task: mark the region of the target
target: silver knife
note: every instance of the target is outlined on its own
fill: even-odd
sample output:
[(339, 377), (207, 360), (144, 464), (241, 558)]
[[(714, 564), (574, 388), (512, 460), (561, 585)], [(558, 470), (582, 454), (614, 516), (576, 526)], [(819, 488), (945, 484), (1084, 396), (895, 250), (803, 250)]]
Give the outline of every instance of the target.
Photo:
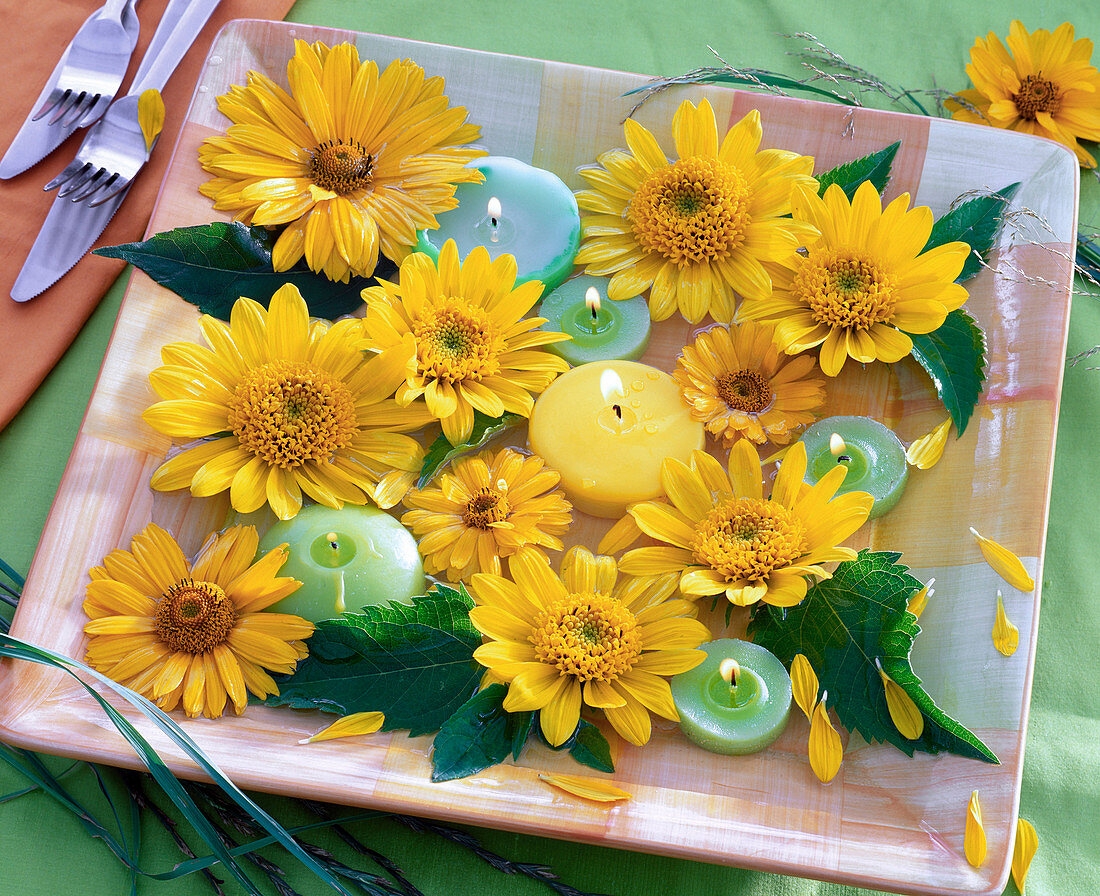
[[(56, 197), (24, 265), (12, 288), (11, 297), (18, 302), (28, 301), (52, 285), (82, 258), (103, 231), (129, 191), (128, 187), (101, 205), (92, 207), (85, 202), (75, 202), (67, 197)], [(171, 0), (150, 45), (154, 55), (146, 53), (128, 96), (136, 96), (149, 87), (161, 88), (193, 43), (220, 0)]]
[[(45, 157), (70, 136), (75, 130), (90, 123), (84, 115), (70, 121), (66, 115), (57, 123), (50, 123), (51, 115), (34, 120), (35, 113), (47, 100), (69, 55), (71, 47), (78, 39), (80, 32), (89, 27), (103, 9), (96, 9), (84, 23), (65, 50), (39, 96), (31, 107), (31, 111), (0, 162), (0, 178), (7, 179), (23, 172)], [(123, 12), (122, 19), (123, 27), (130, 39), (130, 53), (136, 45), (139, 32), (139, 23), (133, 8), (135, 0), (130, 0)], [(128, 65), (131, 54), (127, 53), (123, 59), (120, 55), (117, 61), (123, 74)]]

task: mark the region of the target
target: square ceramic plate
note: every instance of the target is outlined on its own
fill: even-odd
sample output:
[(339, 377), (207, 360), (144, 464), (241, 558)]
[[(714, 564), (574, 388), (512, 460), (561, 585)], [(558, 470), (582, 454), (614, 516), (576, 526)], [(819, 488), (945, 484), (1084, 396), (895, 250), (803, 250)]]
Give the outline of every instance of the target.
[[(1068, 315), (1079, 171), (1071, 153), (1045, 140), (945, 121), (710, 88), (668, 90), (645, 105), (638, 115), (671, 154), (671, 115), (681, 99), (709, 97), (721, 124), (733, 123), (755, 106), (763, 114), (764, 143), (816, 156), (820, 171), (901, 140), (888, 199), (905, 190), (939, 217), (960, 194), (1021, 182), (1012, 222), (988, 268), (970, 282), (970, 309), (988, 333), (989, 374), (985, 393), (965, 434), (930, 472), (914, 471), (900, 507), (858, 534), (856, 547), (899, 550), (918, 578), (936, 577), (936, 589), (914, 651), (914, 667), (940, 705), (983, 738), (1002, 759), (999, 767), (948, 755), (907, 757), (895, 749), (849, 738), (842, 771), (830, 786), (819, 785), (806, 761), (807, 724), (797, 711), (783, 736), (769, 749), (751, 757), (721, 757), (696, 749), (672, 725), (659, 729), (646, 748), (621, 747), (613, 780), (634, 798), (607, 809), (555, 792), (536, 779), (540, 770), (584, 771), (567, 758), (530, 746), (520, 761), (446, 784), (430, 784), (429, 739), (393, 734), (300, 747), (298, 740), (322, 727), (321, 715), (254, 707), (237, 719), (180, 721), (210, 757), (244, 787), (904, 892), (1000, 893), (1007, 875), (1017, 809), (1040, 595), (1015, 593), (984, 564), (967, 529), (972, 526), (1017, 551), (1040, 581)], [(226, 127), (214, 100), (254, 68), (283, 83), (294, 39), (355, 42), (364, 59), (411, 58), (446, 81), (450, 102), (466, 106), (487, 150), (548, 168), (579, 189), (576, 168), (624, 142), (621, 123), (633, 103), (622, 94), (646, 81), (640, 76), (298, 25), (243, 20), (225, 28), (211, 50), (150, 225), (151, 232), (208, 222), (217, 216), (196, 189), (205, 179), (195, 156), (201, 142)], [(99, 379), (31, 570), (12, 634), (80, 659), (83, 653), (81, 602), (89, 568), (153, 520), (175, 532), (189, 552), (225, 520), (225, 502), (153, 493), (147, 483), (170, 445), (142, 423), (139, 414), (154, 399), (146, 380), (165, 342), (200, 339), (195, 309), (139, 273), (131, 282)], [(0, 730), (5, 740), (38, 750), (126, 766), (137, 762), (106, 718), (74, 683), (40, 667), (6, 661), (0, 667)], [(892, 366), (850, 364), (829, 388), (828, 413), (874, 415), (911, 442), (945, 417), (925, 373), (910, 359)], [(980, 790), (990, 849), (986, 864), (974, 870), (963, 859), (965, 804), (972, 790)], [(990, 635), (998, 586), (1021, 633), (1019, 650), (1009, 659), (995, 652)], [(668, 370), (692, 329), (682, 322), (659, 324), (645, 361)], [(176, 772), (193, 776), (196, 770), (162, 736), (145, 731)], [(580, 517), (575, 538), (594, 547), (607, 523)]]

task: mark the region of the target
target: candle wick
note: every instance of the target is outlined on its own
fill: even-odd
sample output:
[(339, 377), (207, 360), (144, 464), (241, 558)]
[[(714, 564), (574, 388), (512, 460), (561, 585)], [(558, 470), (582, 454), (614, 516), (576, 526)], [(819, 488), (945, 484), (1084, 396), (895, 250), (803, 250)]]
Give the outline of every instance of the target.
[(593, 320), (598, 320), (598, 313), (596, 309), (595, 305), (590, 306), (591, 314)]
[(495, 229), (498, 225), (498, 219), (495, 217), (491, 217), (491, 224)]
[(622, 410), (619, 404), (614, 404), (613, 408), (618, 420), (622, 421)]
[(852, 459), (848, 454), (842, 454), (837, 457), (837, 463), (850, 463)]

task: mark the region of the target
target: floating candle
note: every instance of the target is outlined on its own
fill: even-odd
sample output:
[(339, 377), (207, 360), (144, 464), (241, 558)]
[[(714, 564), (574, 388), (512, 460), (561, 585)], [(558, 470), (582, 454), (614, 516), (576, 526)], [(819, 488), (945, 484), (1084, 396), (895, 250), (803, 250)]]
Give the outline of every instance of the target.
[(304, 583), (297, 591), (272, 606), (271, 611), (298, 615), (314, 622), (361, 610), (364, 606), (384, 604), (389, 601), (411, 603), (410, 597), (425, 592), (425, 576), (414, 538), (398, 521), (383, 511), (373, 507), (348, 505), (340, 510), (314, 505), (304, 508), (292, 519), (276, 523), (260, 541), (260, 554), (283, 543), (289, 545), (289, 557), (279, 574), (293, 577)]
[(619, 518), (633, 502), (650, 500), (663, 494), (659, 472), (666, 456), (689, 462), (692, 450), (703, 449), (705, 434), (702, 424), (692, 418), (672, 377), (650, 366), (630, 361), (612, 361), (581, 365), (558, 377), (538, 399), (530, 418), (529, 439), (531, 448), (561, 475), (561, 487), (577, 509), (598, 517)]
[(484, 183), (462, 183), (456, 190), (457, 208), (437, 215), (438, 229), (421, 231), (414, 251), (425, 252), (436, 260), (446, 239), (455, 239), (461, 260), (476, 246), (484, 246), (493, 259), (506, 252), (516, 258), (518, 269), (516, 284), (539, 279), (544, 285), (544, 295), (558, 286), (571, 274), (581, 238), (579, 210), (572, 192), (556, 175), (508, 157), (485, 157), (469, 164), (484, 174)]
[(791, 680), (779, 659), (759, 645), (735, 639), (721, 639), (700, 645), (707, 657), (700, 665), (671, 679), (672, 696), (680, 717), (680, 727), (688, 738), (705, 749), (719, 754), (736, 755), (758, 752), (773, 742), (782, 732), (787, 724), (792, 696)]
[(881, 423), (870, 418), (858, 416), (836, 416), (821, 420), (809, 427), (802, 437), (807, 453), (806, 483), (814, 484), (839, 463), (847, 467), (848, 472), (837, 494), (859, 491), (869, 492), (876, 499), (868, 519), (879, 517), (893, 509), (903, 493), (908, 473), (904, 447), (896, 435)]
[(650, 315), (646, 299), (638, 297), (618, 302), (606, 301), (608, 279), (582, 275), (568, 280), (547, 296), (540, 307), (538, 315), (547, 319), (543, 329), (555, 332), (563, 332), (572, 337), (572, 341), (560, 342), (547, 346), (547, 350), (556, 353), (575, 366), (594, 361), (617, 360), (635, 360), (641, 357), (648, 345), (650, 330)]

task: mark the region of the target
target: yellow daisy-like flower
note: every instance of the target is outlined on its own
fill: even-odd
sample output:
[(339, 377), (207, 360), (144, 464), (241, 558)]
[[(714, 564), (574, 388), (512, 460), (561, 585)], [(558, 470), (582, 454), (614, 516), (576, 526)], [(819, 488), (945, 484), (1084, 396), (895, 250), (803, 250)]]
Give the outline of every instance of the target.
[(208, 139), (199, 150), (200, 163), (214, 178), (199, 188), (221, 210), (232, 212), (238, 220), (261, 226), (285, 226), (272, 249), (275, 271), (286, 271), (304, 256), (309, 267), (335, 281), (348, 281), (350, 274), (371, 275), (381, 254), (399, 262), (417, 241), (415, 230), (438, 227), (435, 214), (454, 208), (457, 183), (482, 181), (482, 174), (465, 164), (486, 153), (465, 146), (479, 137), (479, 128), (466, 122), (466, 109), (448, 106), (442, 77), (426, 78), (423, 69), (409, 60), (392, 61), (381, 74), (373, 61), (361, 62), (354, 46), (346, 43), (331, 47), (297, 41), (287, 68), (289, 93), (261, 73), (249, 72), (247, 87), (235, 86), (218, 100), (218, 109), (233, 122), (225, 136)]
[(310, 636), (315, 626), (298, 616), (261, 611), (300, 588), (301, 583), (292, 578), (275, 576), (288, 557), (285, 544), (253, 562), (260, 541), (254, 527), (234, 527), (209, 537), (192, 564), (169, 533), (152, 523), (134, 538), (130, 550), (113, 550), (100, 565), (91, 569), (83, 608), (90, 619), (84, 629), (89, 638), (85, 656), (90, 666), (170, 711), (181, 705), (188, 716), (221, 717), (229, 700), (235, 713), (244, 712), (250, 693), (262, 698), (279, 692), (269, 672), (290, 673), (308, 652), (301, 640)]
[(448, 240), (440, 251), (438, 265), (422, 252), (409, 256), (401, 265), (398, 284), (385, 281), (361, 293), (369, 306), (362, 323), (365, 349), (386, 351), (413, 338), (417, 357), (395, 398), (401, 405), (425, 404), (431, 416), (440, 420), (444, 434), (453, 445), (465, 441), (471, 433), (475, 410), (495, 419), (508, 412), (529, 416), (535, 402), (531, 395), (541, 393), (557, 375), (570, 367), (562, 358), (540, 349), (544, 345), (568, 339), (568, 335), (537, 329), (546, 318), (523, 318), (541, 297), (542, 284), (535, 280), (516, 286), (516, 258), (506, 253), (492, 261), (485, 247), (476, 247), (461, 264), (454, 240)]
[(508, 448), (456, 461), (451, 472), (441, 474), (439, 486), (410, 492), (403, 501), (410, 509), (400, 520), (413, 531), (429, 574), (447, 573), (456, 581), (466, 581), (477, 571), (501, 575), (501, 559), (509, 557), (528, 544), (543, 553), (543, 549), (560, 550), (564, 547), (558, 536), (566, 532), (572, 521), (571, 506), (558, 487), (560, 474), (547, 468), (541, 456), (526, 456)]
[(563, 560), (560, 577), (552, 572), (545, 556), (527, 547), (511, 557), (509, 565), (512, 581), (492, 574), (476, 574), (470, 587), (478, 605), (470, 613), (470, 620), (489, 640), (473, 653), (494, 679), (509, 683), (503, 707), (510, 712), (539, 710), (542, 731), (551, 745), (560, 745), (570, 737), (579, 721), (582, 704), (602, 710), (618, 734), (635, 745), (647, 743), (651, 733), (650, 711), (675, 722), (679, 718), (665, 677), (696, 667), (706, 656), (696, 648), (711, 636), (705, 626), (690, 616), (693, 604), (674, 596), (676, 585), (672, 576), (652, 582), (620, 578), (614, 559), (574, 547)]
[(788, 444), (794, 431), (816, 421), (815, 412), (825, 401), (824, 381), (813, 373), (817, 365), (809, 355), (790, 359), (774, 345), (774, 328), (747, 322), (739, 326), (717, 326), (701, 334), (692, 345), (685, 346), (673, 373), (694, 418), (702, 422), (709, 433), (728, 447), (742, 437), (756, 443)]
[(1090, 63), (1093, 47), (1091, 39), (1074, 40), (1074, 27), (1065, 22), (1052, 33), (1042, 28), (1030, 34), (1017, 19), (1011, 24), (1006, 47), (994, 32), (975, 40), (966, 70), (975, 88), (962, 91), (945, 104), (956, 120), (983, 124), (1045, 137), (1063, 144), (1074, 152), (1082, 167), (1096, 167), (1095, 158), (1078, 143), (1079, 139), (1100, 141), (1100, 72)]
[(358, 347), (358, 322), (347, 320), (330, 325), (309, 319), (307, 308), (296, 287), (288, 284), (275, 292), (268, 309), (245, 297), (234, 303), (229, 324), (205, 315), (199, 322), (210, 348), (190, 343), (169, 344), (161, 351), (165, 365), (152, 371), (149, 382), (163, 400), (144, 411), (143, 419), (156, 429), (179, 440), (203, 440), (172, 457), (155, 472), (150, 483), (157, 490), (189, 489), (194, 496), (207, 497), (229, 490), (233, 508), (249, 513), (268, 503), (281, 520), (296, 516), (304, 494), (329, 507), (366, 503), (368, 496), (383, 508), (394, 506), (411, 486), (422, 464), (423, 450), (413, 438), (399, 433), (424, 426), (431, 418), (422, 408), (399, 407), (391, 396), (406, 375), (413, 356), (412, 339), (400, 340), (367, 361)]
[(909, 194), (902, 194), (884, 209), (874, 186), (867, 181), (859, 187), (851, 204), (840, 185), (830, 185), (822, 200), (813, 190), (797, 188), (792, 202), (793, 214), (811, 222), (822, 235), (808, 245), (808, 255), (795, 255), (775, 268), (775, 291), (770, 299), (747, 299), (738, 311), (739, 319), (775, 323), (777, 343), (790, 355), (820, 346), (820, 367), (827, 376), (838, 376), (848, 357), (860, 362), (900, 360), (912, 351), (911, 334), (927, 334), (942, 325), (948, 313), (962, 306), (969, 294), (956, 281), (971, 249), (965, 242), (951, 242), (924, 252), (933, 224), (932, 211), (926, 207), (909, 208)]
[(746, 606), (760, 601), (782, 607), (797, 605), (807, 594), (807, 576), (830, 577), (821, 564), (856, 558), (856, 551), (837, 545), (856, 531), (866, 520), (873, 503), (872, 495), (856, 491), (834, 497), (847, 472), (841, 467), (832, 470), (812, 487), (803, 484), (807, 461), (804, 443), (796, 442), (785, 455), (769, 498), (764, 497), (761, 465), (754, 446), (742, 439), (731, 450), (728, 474), (714, 458), (702, 451), (694, 451), (690, 466), (668, 457), (662, 467), (662, 485), (671, 503), (640, 502), (629, 509), (643, 532), (662, 542), (662, 546), (638, 548), (628, 552), (619, 563), (622, 571), (637, 577), (678, 573), (681, 592), (691, 598), (724, 594), (733, 605)]
[(650, 131), (630, 118), (624, 124), (629, 151), (610, 151), (598, 157), (599, 166), (578, 171), (593, 189), (577, 192), (577, 201), (583, 212), (584, 239), (576, 260), (588, 274), (611, 277), (607, 295), (615, 301), (630, 298), (648, 290), (651, 318), (662, 321), (678, 310), (688, 321), (699, 322), (709, 312), (716, 321), (727, 322), (734, 318), (735, 293), (760, 298), (770, 295), (772, 283), (762, 263), (782, 260), (804, 242), (809, 228), (788, 218), (792, 186), (801, 183), (815, 190), (814, 159), (776, 148), (757, 152), (763, 135), (758, 111), (753, 110), (730, 130), (719, 145), (717, 125), (711, 105), (704, 99), (697, 107), (688, 101), (681, 104), (673, 120), (673, 137), (679, 160), (670, 163)]

